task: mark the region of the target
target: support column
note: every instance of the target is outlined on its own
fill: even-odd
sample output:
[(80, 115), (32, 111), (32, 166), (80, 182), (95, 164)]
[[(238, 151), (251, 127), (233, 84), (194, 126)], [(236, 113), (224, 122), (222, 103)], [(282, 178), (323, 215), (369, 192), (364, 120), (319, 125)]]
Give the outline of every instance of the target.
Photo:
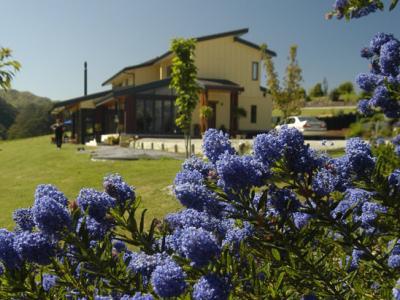
[(135, 97), (134, 95), (130, 95), (126, 97), (125, 102), (125, 114), (124, 119), (125, 129), (126, 133), (135, 133), (136, 131), (136, 104)]
[[(200, 97), (200, 109), (203, 107), (208, 105), (208, 92), (209, 91), (205, 90), (201, 92)], [(208, 126), (208, 122), (206, 118), (203, 116), (201, 116), (200, 119), (200, 130), (202, 134), (206, 131)]]
[(238, 93), (237, 91), (233, 91), (231, 92), (230, 103), (230, 133), (232, 136), (236, 134), (238, 130), (238, 118), (237, 114), (238, 104)]

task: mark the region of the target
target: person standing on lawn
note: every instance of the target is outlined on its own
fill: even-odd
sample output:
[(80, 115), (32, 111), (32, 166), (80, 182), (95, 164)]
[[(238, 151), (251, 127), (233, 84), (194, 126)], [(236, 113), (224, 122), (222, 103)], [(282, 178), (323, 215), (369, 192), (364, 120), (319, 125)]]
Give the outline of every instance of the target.
[(57, 149), (61, 149), (63, 136), (64, 128), (63, 124), (62, 124), (60, 119), (57, 119), (55, 124), (54, 124), (51, 126), (55, 133), (55, 141), (57, 148)]

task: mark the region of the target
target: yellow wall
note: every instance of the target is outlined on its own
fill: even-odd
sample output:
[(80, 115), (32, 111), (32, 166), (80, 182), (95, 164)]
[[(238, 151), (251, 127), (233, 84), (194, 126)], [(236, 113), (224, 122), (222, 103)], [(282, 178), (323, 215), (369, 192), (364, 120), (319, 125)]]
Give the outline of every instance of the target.
[[(271, 128), (272, 103), (269, 97), (264, 97), (263, 93), (260, 89), (261, 65), (260, 58), (261, 60), (260, 51), (242, 44), (234, 41), (233, 37), (226, 37), (224, 38), (214, 39), (198, 43), (196, 47), (196, 64), (198, 68), (198, 77), (211, 78), (228, 79), (244, 87), (244, 91), (239, 94), (238, 106), (244, 108), (248, 116), (239, 118), (239, 130), (248, 131), (263, 131)], [(252, 80), (252, 62), (259, 62), (259, 73), (258, 80)], [(257, 105), (257, 123), (251, 123), (250, 114), (251, 116), (251, 105)], [(225, 113), (229, 115), (229, 109)], [(217, 115), (217, 124), (218, 122), (218, 113)]]
[[(219, 129), (223, 126), (228, 130), (230, 129), (230, 93), (226, 91), (210, 91), (208, 94), (208, 100), (211, 101), (216, 102), (216, 128)], [(198, 104), (195, 109), (192, 116), (192, 126), (196, 124), (200, 125), (200, 104)]]
[[(239, 106), (246, 110), (248, 116), (239, 118), (239, 130), (248, 131), (262, 131), (270, 129), (271, 125), (272, 106), (270, 98), (264, 96), (262, 91), (260, 91), (261, 63), (260, 51), (235, 41), (233, 36), (231, 36), (198, 42), (196, 46), (195, 59), (196, 65), (198, 69), (198, 77), (230, 80), (244, 87), (244, 91), (239, 93)], [(172, 64), (172, 55), (151, 66), (137, 69), (133, 71), (135, 75), (135, 80), (134, 84), (138, 85), (166, 78), (166, 67)], [(230, 97), (229, 92), (210, 92), (209, 97), (210, 101), (215, 100), (219, 102), (217, 108), (217, 129), (223, 124), (225, 128), (229, 129)], [(122, 74), (112, 81), (113, 86), (130, 84), (128, 83), (132, 75)], [(251, 105), (257, 105), (257, 124), (250, 123)], [(259, 62), (259, 67), (258, 80), (252, 80), (252, 62)], [(199, 112), (197, 107), (193, 117), (193, 123), (199, 123)]]
[(133, 71), (129, 71), (129, 73), (123, 73), (121, 74), (111, 82), (113, 87), (120, 86), (135, 85), (139, 85), (154, 81), (159, 80), (159, 69), (157, 66), (154, 65), (150, 66), (136, 69)]

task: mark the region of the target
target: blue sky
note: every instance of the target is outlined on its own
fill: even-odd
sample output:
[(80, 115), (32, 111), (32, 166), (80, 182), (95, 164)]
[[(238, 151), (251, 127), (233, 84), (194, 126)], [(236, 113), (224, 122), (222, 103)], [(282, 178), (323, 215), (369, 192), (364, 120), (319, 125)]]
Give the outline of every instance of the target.
[(250, 32), (242, 37), (256, 43), (266, 43), (279, 54), (275, 61), (279, 73), (282, 77), (287, 61), (288, 48), (292, 44), (297, 44), (299, 48), (298, 60), (303, 70), (304, 87), (308, 88), (327, 77), (330, 89), (345, 80), (353, 81), (357, 73), (368, 70), (368, 62), (359, 57), (359, 50), (368, 43), (372, 36), (379, 31), (392, 33), (400, 39), (400, 8), (392, 12), (380, 12), (362, 19), (349, 21), (325, 20), (324, 15), (330, 8), (334, 0), (204, 0), (200, 1), (192, 0), (44, 0), (27, 1), (16, 0), (11, 1), (0, 0), (2, 15), (0, 22), (0, 46), (12, 48), (14, 52), (14, 57), (22, 63), (22, 68), (13, 82), (13, 88), (20, 90), (25, 90), (56, 100), (62, 100), (83, 95), (83, 61), (87, 61), (89, 70), (88, 91), (91, 93), (105, 89), (100, 83), (125, 66), (139, 63), (162, 53), (168, 49), (171, 38), (198, 36), (248, 27)]

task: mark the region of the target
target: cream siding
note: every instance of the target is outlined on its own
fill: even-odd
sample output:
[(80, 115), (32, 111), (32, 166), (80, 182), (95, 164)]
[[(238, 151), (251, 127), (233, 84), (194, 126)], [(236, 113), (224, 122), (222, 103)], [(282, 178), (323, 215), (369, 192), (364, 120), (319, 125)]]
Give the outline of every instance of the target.
[[(269, 130), (271, 126), (272, 103), (269, 97), (265, 97), (260, 88), (261, 68), (262, 64), (260, 62), (261, 58), (259, 50), (253, 48), (235, 41), (233, 36), (218, 38), (198, 42), (196, 46), (195, 57), (195, 62), (198, 69), (198, 78), (226, 79), (235, 82), (245, 89), (239, 93), (238, 106), (246, 110), (247, 116), (239, 118), (239, 131), (262, 131)], [(120, 75), (112, 81), (113, 87), (121, 85), (139, 85), (158, 80), (167, 78), (167, 67), (172, 64), (172, 54), (159, 62), (151, 66), (136, 69)], [(209, 101), (217, 101), (216, 128), (223, 126), (228, 130), (230, 125), (230, 92), (222, 91), (209, 91)], [(258, 80), (252, 80), (252, 66), (253, 62), (259, 62), (258, 75)], [(251, 105), (257, 105), (257, 123), (251, 123)], [(193, 117), (193, 124), (200, 124), (199, 111), (199, 107), (196, 107)]]

